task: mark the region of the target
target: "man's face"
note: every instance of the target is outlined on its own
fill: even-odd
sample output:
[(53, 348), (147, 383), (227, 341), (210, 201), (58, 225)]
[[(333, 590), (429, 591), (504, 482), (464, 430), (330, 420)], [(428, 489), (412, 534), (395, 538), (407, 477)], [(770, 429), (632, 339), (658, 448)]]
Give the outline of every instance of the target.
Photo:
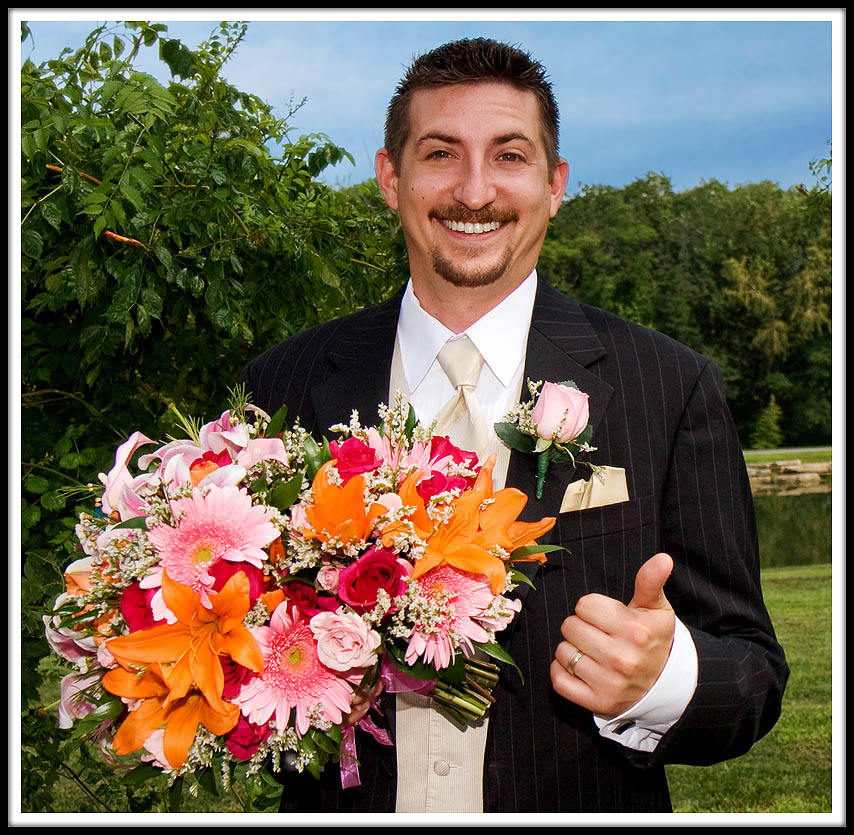
[(398, 211), (407, 244), (413, 282), (436, 292), (447, 291), (447, 282), (459, 288), (496, 285), (506, 293), (514, 289), (535, 267), (549, 219), (558, 211), (564, 192), (569, 167), (562, 159), (550, 176), (538, 105), (534, 94), (497, 81), (447, 86), (414, 92), (410, 108), (410, 134), (403, 149), (399, 172), (384, 151), (378, 152), (376, 164), (378, 183), (390, 207)]

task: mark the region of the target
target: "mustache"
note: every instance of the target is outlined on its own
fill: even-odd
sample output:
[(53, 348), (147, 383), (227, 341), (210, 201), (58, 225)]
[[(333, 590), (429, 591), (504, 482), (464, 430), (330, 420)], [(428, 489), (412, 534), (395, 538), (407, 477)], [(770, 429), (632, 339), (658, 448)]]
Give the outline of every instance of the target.
[(502, 209), (498, 207), (488, 206), (478, 210), (472, 210), (460, 205), (449, 205), (451, 206), (432, 208), (428, 214), (429, 219), (445, 220), (460, 223), (475, 223), (512, 222), (518, 220), (518, 215), (513, 209)]

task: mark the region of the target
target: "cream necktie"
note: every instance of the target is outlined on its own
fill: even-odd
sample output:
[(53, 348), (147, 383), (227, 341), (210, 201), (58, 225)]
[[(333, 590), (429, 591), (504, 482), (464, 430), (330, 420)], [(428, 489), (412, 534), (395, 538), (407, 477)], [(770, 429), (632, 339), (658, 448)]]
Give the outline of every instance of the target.
[(467, 336), (450, 338), (439, 352), (437, 359), (456, 392), (437, 415), (435, 432), (440, 435), (448, 435), (453, 443), (465, 451), (475, 452), (479, 456), (483, 455), (489, 441), (485, 416), (474, 392), (484, 360), (477, 348)]

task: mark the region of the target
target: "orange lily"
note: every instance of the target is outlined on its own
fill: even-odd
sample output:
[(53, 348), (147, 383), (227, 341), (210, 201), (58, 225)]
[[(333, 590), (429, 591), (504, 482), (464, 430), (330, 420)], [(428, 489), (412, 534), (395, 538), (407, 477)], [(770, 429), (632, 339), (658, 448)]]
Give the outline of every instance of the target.
[[(418, 537), (425, 539), (433, 532), (434, 524), (427, 512), (424, 501), (417, 492), (416, 487), (418, 480), (424, 476), (423, 472), (417, 471), (406, 478), (398, 491), (403, 506), (415, 508), (405, 520), (392, 521), (380, 530), (380, 538), (384, 547), (392, 549), (395, 535), (413, 530)], [(369, 523), (373, 523), (386, 509), (381, 505), (377, 504), (371, 507), (378, 509), (369, 515)]]
[(303, 536), (324, 541), (338, 537), (344, 545), (362, 540), (370, 530), (374, 518), (386, 509), (375, 503), (366, 511), (364, 499), (365, 479), (361, 475), (353, 477), (343, 487), (330, 483), (328, 471), (336, 463), (334, 459), (321, 466), (316, 475), (312, 485), (314, 502), (306, 507), (306, 515), (312, 528), (303, 529)]
[(159, 728), (164, 727), (163, 746), (165, 758), (174, 769), (181, 767), (194, 740), (199, 724), (203, 724), (210, 732), (219, 735), (226, 733), (236, 725), (239, 718), (239, 706), (224, 703), (227, 709), (224, 713), (214, 709), (199, 691), (193, 691), (168, 705), (169, 691), (161, 665), (154, 664), (141, 674), (119, 667), (106, 672), (103, 681), (105, 689), (124, 698), (142, 699), (142, 703), (126, 717), (113, 739), (113, 748), (121, 756), (141, 749), (151, 734)]
[(453, 514), (447, 522), (440, 525), (428, 539), (425, 554), (416, 562), (412, 576), (417, 577), (440, 565), (446, 564), (467, 572), (488, 576), (494, 594), (502, 593), (506, 583), (506, 567), (503, 560), (488, 551), (497, 546), (509, 552), (522, 545), (532, 544), (536, 538), (551, 529), (555, 522), (555, 517), (546, 517), (536, 523), (518, 522), (517, 518), (527, 501), (525, 494), (514, 488), (505, 488), (495, 493), (493, 489), (492, 472), (495, 465), (495, 456), (491, 456), (484, 465), (472, 489), (464, 493), (452, 502)]
[(116, 660), (126, 669), (160, 663), (169, 692), (163, 707), (186, 696), (192, 684), (200, 689), (209, 705), (216, 713), (227, 714), (231, 708), (221, 699), (224, 677), (219, 655), (228, 654), (239, 664), (259, 673), (263, 672), (263, 656), (257, 643), (242, 621), (249, 610), (249, 581), (241, 571), (233, 575), (219, 592), (211, 596), (212, 609), (203, 607), (199, 596), (188, 587), (174, 581), (164, 571), (162, 581), (163, 600), (177, 618), (177, 623), (157, 626), (119, 637), (109, 642), (108, 646)]

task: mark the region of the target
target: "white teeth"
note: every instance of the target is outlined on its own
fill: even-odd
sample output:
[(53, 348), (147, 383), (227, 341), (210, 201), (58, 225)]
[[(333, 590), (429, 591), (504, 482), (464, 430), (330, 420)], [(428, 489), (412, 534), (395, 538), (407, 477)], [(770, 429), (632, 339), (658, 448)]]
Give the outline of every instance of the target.
[(446, 220), (442, 220), (443, 224), (452, 231), (463, 232), (467, 234), (481, 234), (485, 232), (493, 231), (499, 228), (501, 223), (497, 221), (484, 224), (476, 223), (465, 223)]

